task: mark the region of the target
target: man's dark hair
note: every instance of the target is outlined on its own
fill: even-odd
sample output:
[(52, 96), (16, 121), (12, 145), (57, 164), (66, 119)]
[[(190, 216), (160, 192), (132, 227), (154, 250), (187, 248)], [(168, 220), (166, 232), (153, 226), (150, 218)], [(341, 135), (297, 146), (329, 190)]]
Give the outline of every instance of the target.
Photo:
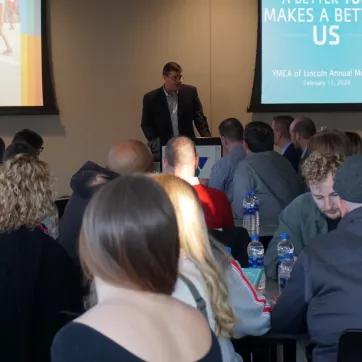
[(220, 135), (231, 141), (237, 142), (241, 142), (243, 139), (244, 133), (244, 129), (241, 123), (238, 119), (234, 118), (228, 118), (221, 122), (219, 126), (219, 131)]
[(38, 156), (37, 152), (30, 144), (26, 142), (17, 141), (12, 143), (5, 149), (2, 160), (5, 162), (19, 154), (26, 154), (31, 156), (35, 158)]
[(270, 125), (264, 122), (259, 121), (255, 121), (246, 125), (244, 133), (244, 140), (248, 147), (251, 152), (256, 153), (270, 151), (274, 150), (274, 134), (273, 130)]
[(280, 115), (282, 116), (277, 116), (273, 117), (274, 124), (276, 129), (281, 132), (282, 137), (289, 139), (290, 137), (290, 132), (289, 130), (290, 126), (294, 119), (293, 117), (286, 115)]
[(165, 158), (167, 162), (170, 167), (181, 166), (189, 166), (193, 162), (196, 155), (196, 147), (194, 142), (190, 138), (183, 136), (179, 137), (175, 137), (169, 140), (165, 148)]
[(174, 62), (170, 62), (166, 64), (163, 69), (163, 75), (167, 76), (171, 71), (176, 71), (174, 72), (182, 73), (182, 68), (178, 63)]
[(295, 126), (294, 129), (294, 133), (299, 133), (301, 137), (307, 140), (308, 140), (313, 136), (316, 134), (316, 127), (314, 123), (310, 118), (306, 117), (301, 117), (296, 119), (298, 121)]
[(25, 142), (29, 144), (31, 146), (38, 152), (40, 152), (42, 148), (44, 141), (43, 143), (43, 138), (37, 133), (29, 129), (23, 129), (15, 134), (14, 139), (13, 137), (12, 143), (19, 142)]

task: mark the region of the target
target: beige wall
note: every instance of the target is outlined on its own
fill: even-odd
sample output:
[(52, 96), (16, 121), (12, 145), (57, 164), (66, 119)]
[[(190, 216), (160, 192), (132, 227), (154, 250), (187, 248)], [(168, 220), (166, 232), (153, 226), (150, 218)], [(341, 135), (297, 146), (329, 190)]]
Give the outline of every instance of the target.
[[(237, 116), (245, 123), (251, 119), (251, 115), (246, 113), (252, 89), (256, 44), (257, 16), (257, 0), (131, 0), (100, 1), (96, 0), (49, 0), (51, 8), (51, 28), (53, 67), (56, 94), (60, 111), (60, 117), (1, 117), (0, 122), (0, 133), (7, 143), (18, 129), (27, 127), (39, 132), (45, 139), (45, 150), (41, 157), (49, 163), (58, 179), (59, 195), (69, 192), (68, 185), (70, 177), (84, 161), (90, 159), (103, 165), (108, 148), (117, 141), (129, 138), (143, 139), (140, 123), (142, 95), (162, 84), (160, 73), (164, 64), (172, 60), (179, 62), (184, 68), (185, 82), (196, 85), (214, 135), (217, 135), (217, 126), (224, 117)], [(316, 119), (319, 124), (334, 126), (342, 124), (344, 128), (359, 129), (359, 115), (342, 115), (319, 115)], [(269, 115), (257, 115), (264, 120), (269, 120)]]

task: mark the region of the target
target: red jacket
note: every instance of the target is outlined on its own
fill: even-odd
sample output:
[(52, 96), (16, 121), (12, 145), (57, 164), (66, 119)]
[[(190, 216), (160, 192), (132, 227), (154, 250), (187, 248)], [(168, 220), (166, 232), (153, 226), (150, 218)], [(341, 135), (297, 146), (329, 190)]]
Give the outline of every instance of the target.
[(215, 189), (198, 184), (193, 186), (197, 194), (202, 205), (205, 217), (206, 222), (208, 229), (229, 228), (234, 226), (234, 221), (232, 213), (231, 205), (225, 193), (216, 189)]

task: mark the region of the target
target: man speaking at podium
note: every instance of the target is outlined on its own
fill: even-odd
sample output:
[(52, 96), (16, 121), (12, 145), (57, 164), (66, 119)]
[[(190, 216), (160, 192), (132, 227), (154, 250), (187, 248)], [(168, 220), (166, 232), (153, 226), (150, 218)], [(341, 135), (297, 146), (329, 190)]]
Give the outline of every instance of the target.
[(174, 62), (170, 62), (164, 66), (163, 71), (164, 84), (163, 86), (144, 95), (141, 127), (148, 142), (149, 147), (154, 155), (156, 162), (160, 157), (159, 153), (161, 145), (165, 145), (172, 137), (185, 136), (191, 138), (195, 137), (193, 126), (193, 121), (201, 137), (209, 137), (211, 136), (206, 118), (198, 95), (196, 87), (182, 84), (182, 69), (180, 65)]

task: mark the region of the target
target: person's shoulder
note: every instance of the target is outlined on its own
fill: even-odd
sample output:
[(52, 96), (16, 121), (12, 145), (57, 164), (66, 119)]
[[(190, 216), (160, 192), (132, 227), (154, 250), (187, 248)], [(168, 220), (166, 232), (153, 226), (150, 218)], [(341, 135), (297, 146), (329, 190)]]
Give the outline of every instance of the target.
[(320, 254), (325, 256), (327, 251), (338, 254), (338, 249), (345, 247), (345, 243), (340, 241), (345, 240), (345, 235), (343, 231), (338, 228), (326, 234), (320, 234), (311, 239), (307, 246), (306, 246), (305, 250), (308, 255), (312, 257), (316, 255)]
[[(310, 193), (305, 193), (300, 195), (290, 202), (290, 204), (286, 206), (284, 210), (282, 211), (282, 215), (290, 217), (291, 217), (292, 214), (294, 218), (298, 215), (298, 217), (302, 218), (306, 216), (306, 214), (314, 214), (313, 211), (316, 207), (315, 203), (314, 202)], [(300, 221), (299, 218), (298, 221)]]
[(182, 84), (180, 89), (182, 90), (180, 91), (184, 91), (193, 92), (197, 91), (197, 88), (194, 86), (186, 84)]
[(204, 186), (207, 193), (211, 195), (209, 196), (212, 196), (221, 200), (225, 200), (224, 199), (228, 200), (226, 194), (224, 192), (214, 188), (206, 186)]
[(162, 90), (162, 87), (160, 87), (158, 88), (148, 92), (144, 95), (144, 99), (151, 100), (155, 98), (155, 97), (159, 95)]
[(307, 193), (304, 193), (295, 198), (289, 205), (290, 208), (302, 208), (303, 210), (307, 209), (307, 211), (311, 211), (310, 208), (316, 208), (315, 202), (314, 201), (310, 192), (305, 192)]

